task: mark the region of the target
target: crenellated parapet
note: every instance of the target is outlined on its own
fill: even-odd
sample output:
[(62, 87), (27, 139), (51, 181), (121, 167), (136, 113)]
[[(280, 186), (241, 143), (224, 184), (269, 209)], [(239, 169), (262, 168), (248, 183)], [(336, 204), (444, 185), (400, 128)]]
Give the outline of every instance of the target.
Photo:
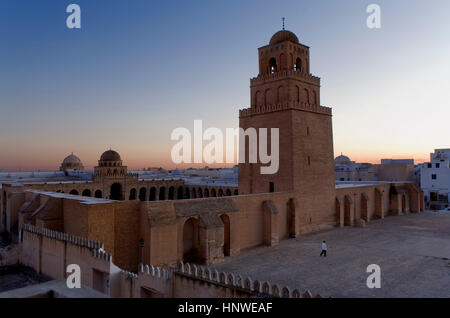
[(139, 268), (139, 275), (145, 275), (165, 281), (169, 279), (170, 269), (169, 271), (163, 268), (157, 266), (149, 265), (145, 265), (142, 263), (140, 263)]
[[(309, 289), (302, 292), (298, 289), (292, 289), (286, 285), (282, 287), (278, 284), (265, 281), (254, 280), (249, 277), (244, 277), (239, 274), (220, 272), (216, 269), (213, 269), (209, 267), (186, 263), (180, 261), (175, 272), (178, 274), (198, 280), (213, 284), (220, 285), (226, 288), (232, 289), (236, 289), (249, 294), (255, 297), (269, 297), (292, 298), (313, 298), (313, 296)], [(321, 296), (317, 294), (314, 298), (321, 298)]]
[(80, 247), (84, 247), (96, 251), (98, 256), (105, 257), (102, 253), (108, 254), (106, 252), (102, 251), (104, 248), (104, 244), (100, 242), (82, 237), (77, 236), (51, 230), (44, 228), (34, 226), (30, 224), (25, 224), (22, 226), (22, 230), (31, 233), (39, 235), (45, 237), (72, 244)]
[(277, 103), (279, 104), (264, 105), (253, 107), (248, 108), (240, 110), (239, 113), (240, 117), (245, 117), (259, 114), (263, 114), (268, 113), (285, 110), (293, 109), (311, 112), (328, 115), (332, 116), (332, 109), (328, 107), (312, 104), (300, 101), (301, 102), (297, 102), (289, 101), (291, 102)]
[(293, 70), (285, 70), (276, 72), (272, 74), (264, 74), (250, 79), (251, 86), (261, 84), (259, 83), (274, 81), (281, 79), (290, 78), (303, 81), (307, 83), (316, 85), (320, 85), (320, 78), (312, 75), (301, 72), (296, 71), (292, 69)]

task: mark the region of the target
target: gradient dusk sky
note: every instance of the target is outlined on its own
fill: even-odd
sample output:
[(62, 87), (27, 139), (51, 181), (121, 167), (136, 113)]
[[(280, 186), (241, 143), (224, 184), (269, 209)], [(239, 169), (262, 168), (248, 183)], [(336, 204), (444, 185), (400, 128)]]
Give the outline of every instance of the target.
[[(134, 169), (153, 166), (174, 167), (170, 159), (170, 151), (175, 142), (170, 140), (171, 131), (178, 127), (193, 128), (194, 119), (202, 119), (206, 127), (214, 126), (223, 129), (238, 126), (238, 110), (249, 106), (249, 78), (258, 74), (257, 48), (268, 44), (271, 36), (281, 28), (281, 17), (286, 17), (286, 28), (297, 34), (301, 43), (311, 46), (311, 73), (322, 78), (321, 104), (333, 108), (334, 149), (337, 156), (342, 152), (357, 161), (378, 162), (382, 158), (413, 158), (419, 161), (427, 160), (434, 148), (450, 148), (450, 0), (325, 1), (233, 0), (167, 0), (163, 1), (149, 0), (0, 0), (0, 170), (56, 170), (65, 156), (73, 152), (81, 158), (87, 168), (94, 166), (103, 151), (112, 148), (120, 153), (125, 164)], [(66, 27), (66, 8), (71, 2), (80, 5), (82, 12), (82, 30), (71, 30)], [(366, 25), (366, 8), (372, 2), (381, 6), (382, 29), (368, 29)]]

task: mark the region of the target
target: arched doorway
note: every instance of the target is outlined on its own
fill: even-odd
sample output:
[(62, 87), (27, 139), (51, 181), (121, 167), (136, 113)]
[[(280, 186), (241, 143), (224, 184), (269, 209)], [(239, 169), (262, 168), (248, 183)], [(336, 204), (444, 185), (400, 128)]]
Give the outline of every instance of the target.
[(222, 189), (219, 189), (218, 194), (219, 197), (223, 197), (224, 195), (224, 193)]
[(224, 256), (230, 256), (231, 254), (230, 248), (231, 250), (230, 241), (230, 220), (228, 215), (224, 214), (223, 213), (220, 217), (224, 226)]
[(152, 187), (150, 190), (149, 201), (156, 201), (156, 187)]
[(200, 259), (199, 254), (200, 239), (199, 230), (199, 221), (194, 218), (189, 218), (185, 223), (183, 227), (183, 262), (198, 263), (199, 259)]
[(185, 197), (186, 199), (190, 199), (190, 191), (188, 187), (186, 187), (185, 190)]
[(122, 200), (122, 187), (120, 183), (115, 183), (111, 185), (110, 198), (112, 200), (118, 200), (116, 201)]
[(211, 191), (211, 197), (216, 197), (217, 195), (216, 190), (213, 188)]
[(203, 193), (201, 188), (198, 188), (198, 196), (196, 197), (200, 198), (203, 198)]
[(175, 189), (172, 185), (169, 189), (168, 198), (170, 200), (174, 200), (175, 193)]
[(205, 188), (204, 193), (204, 197), (207, 198), (210, 196), (209, 193), (209, 189), (207, 188)]
[(95, 193), (95, 198), (102, 198), (102, 191), (100, 190), (96, 190)]
[(165, 187), (161, 187), (159, 191), (159, 200), (161, 201), (166, 200), (165, 193), (166, 192), (166, 188)]
[(79, 195), (78, 191), (74, 189), (70, 191), (69, 194), (72, 195)]
[(82, 196), (89, 197), (91, 197), (91, 191), (89, 189), (85, 189), (82, 193)]
[(183, 188), (181, 185), (179, 188), (178, 186), (177, 195), (177, 200), (182, 200), (184, 198), (183, 195)]
[(145, 189), (144, 187), (140, 189), (139, 194), (139, 200), (143, 202), (144, 201), (146, 200), (146, 187)]
[(232, 190), (228, 189), (226, 191), (226, 196), (231, 196), (231, 191)]
[(135, 188), (132, 188), (130, 191), (129, 201), (130, 200), (136, 200), (136, 198), (137, 192)]

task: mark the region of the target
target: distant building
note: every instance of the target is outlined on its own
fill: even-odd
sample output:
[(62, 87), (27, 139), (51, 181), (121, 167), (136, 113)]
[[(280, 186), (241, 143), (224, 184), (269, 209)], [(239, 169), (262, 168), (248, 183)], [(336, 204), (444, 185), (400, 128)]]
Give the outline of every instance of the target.
[(415, 174), (414, 159), (382, 159), (381, 164), (359, 163), (350, 160), (350, 158), (342, 154), (335, 158), (335, 180), (343, 182), (348, 181), (354, 182), (363, 181), (415, 181)]
[(335, 181), (377, 181), (378, 177), (375, 165), (368, 163), (356, 163), (355, 161), (351, 161), (350, 158), (342, 154), (335, 158)]
[(421, 167), (421, 187), (425, 194), (425, 198), (431, 209), (439, 210), (449, 206), (450, 186), (450, 149), (435, 149), (435, 152), (430, 154), (430, 162), (424, 163)]

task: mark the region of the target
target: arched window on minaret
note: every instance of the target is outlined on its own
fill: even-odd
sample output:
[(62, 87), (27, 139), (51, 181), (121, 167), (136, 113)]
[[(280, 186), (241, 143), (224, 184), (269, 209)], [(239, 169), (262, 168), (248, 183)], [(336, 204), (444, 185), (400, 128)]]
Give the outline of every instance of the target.
[(277, 63), (275, 58), (271, 58), (269, 62), (269, 74), (273, 74), (278, 71)]
[(302, 71), (302, 62), (300, 58), (298, 58), (297, 57), (296, 62), (294, 66), (294, 70), (300, 72)]
[(305, 103), (309, 104), (310, 103), (309, 92), (306, 88), (304, 89), (305, 93)]

